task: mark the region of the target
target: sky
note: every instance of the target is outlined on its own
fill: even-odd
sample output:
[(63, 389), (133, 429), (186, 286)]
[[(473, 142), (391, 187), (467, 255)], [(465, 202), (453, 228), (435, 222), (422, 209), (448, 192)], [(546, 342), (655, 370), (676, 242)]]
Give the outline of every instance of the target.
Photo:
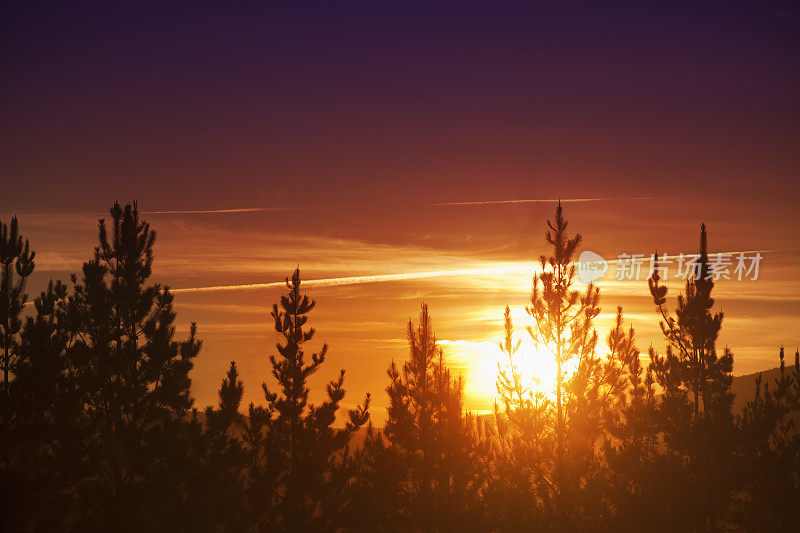
[[(65, 279), (90, 257), (98, 221), (114, 201), (136, 200), (158, 234), (154, 279), (175, 288), (180, 332), (196, 320), (204, 345), (192, 375), (197, 406), (210, 405), (230, 359), (238, 362), (245, 384), (245, 400), (258, 403), (276, 338), (266, 314), (282, 290), (274, 285), (197, 291), (188, 289), (281, 282), (299, 264), (304, 279), (363, 278), (307, 287), (319, 304), (310, 318), (330, 350), (326, 368), (313, 378), (317, 388), (345, 367), (349, 403), (372, 391), (374, 419), (383, 419), (387, 364), (406, 358), (405, 326), (426, 300), (449, 364), (466, 378), (466, 407), (490, 409), (503, 309), (509, 304), (522, 338), (534, 264), (547, 250), (542, 233), (560, 197), (571, 228), (584, 234), (584, 248), (613, 261), (621, 254), (696, 253), (700, 222), (708, 224), (711, 252), (763, 251), (758, 280), (721, 280), (716, 287), (716, 304), (726, 315), (720, 342), (734, 350), (736, 375), (774, 367), (779, 345), (800, 345), (800, 226), (797, 222), (800, 163), (800, 10), (794, 2), (762, 2), (475, 2), (177, 3), (173, 2), (9, 4), (0, 18), (0, 102), (0, 218), (16, 214), (39, 259), (29, 287), (34, 295), (52, 277)], [(619, 304), (636, 330), (640, 349), (664, 347), (645, 281), (616, 280), (613, 266), (600, 284), (603, 310), (597, 329), (603, 339)]]

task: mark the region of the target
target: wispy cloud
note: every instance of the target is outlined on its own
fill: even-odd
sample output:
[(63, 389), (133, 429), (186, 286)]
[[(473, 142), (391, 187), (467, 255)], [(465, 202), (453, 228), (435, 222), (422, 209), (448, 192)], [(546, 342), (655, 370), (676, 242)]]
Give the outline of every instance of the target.
[(515, 204), (550, 203), (563, 202), (563, 203), (572, 202), (590, 202), (613, 201), (631, 201), (654, 200), (664, 199), (660, 197), (610, 197), (602, 198), (598, 197), (596, 198), (570, 198), (530, 199), (506, 200), (473, 201), (463, 202), (453, 202), (435, 203), (429, 205), (436, 206), (471, 206), (492, 205)]

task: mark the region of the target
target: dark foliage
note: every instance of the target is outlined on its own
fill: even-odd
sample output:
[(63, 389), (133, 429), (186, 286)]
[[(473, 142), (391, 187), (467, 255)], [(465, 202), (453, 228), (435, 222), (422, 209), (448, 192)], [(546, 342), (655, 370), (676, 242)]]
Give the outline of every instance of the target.
[(286, 282), (286, 291), (268, 314), (279, 340), (270, 359), (272, 378), (262, 385), (265, 403), (242, 409), (244, 384), (233, 361), (221, 382), (217, 404), (198, 411), (192, 404), (190, 372), (201, 347), (194, 323), (185, 339), (176, 339), (173, 299), (169, 289), (151, 281), (156, 235), (133, 204), (112, 206), (109, 222), (100, 221), (98, 247), (69, 284), (53, 280), (29, 307), (24, 283), (34, 270), (34, 256), (15, 219), (0, 228), (0, 335), (3, 375), (0, 474), (0, 529), (15, 531), (380, 531), (793, 530), (800, 519), (800, 352), (787, 364), (781, 347), (776, 378), (756, 378), (755, 394), (738, 414), (732, 409), (732, 351), (716, 349), (724, 314), (713, 311), (714, 276), (708, 258), (708, 234), (702, 225), (698, 261), (671, 315), (657, 262), (648, 286), (660, 317), (667, 350), (641, 357), (632, 327), (626, 327), (621, 308), (601, 350), (593, 321), (600, 312), (598, 287), (575, 288), (574, 257), (583, 238), (567, 236), (567, 222), (560, 204), (545, 236), (553, 251), (540, 259), (528, 310), (534, 325), (527, 331), (542, 353), (550, 353), (557, 376), (551, 392), (534, 387), (537, 376), (525, 372), (510, 310), (506, 307), (494, 417), (464, 413), (462, 380), (451, 375), (424, 303), (417, 323), (408, 321), (409, 357), (388, 367), (388, 419), (382, 431), (369, 422), (368, 395), (361, 405), (340, 414), (344, 394), (344, 371), (326, 385), (321, 403), (311, 402), (312, 377), (329, 358), (326, 344), (311, 352), (316, 330), (307, 323), (316, 303), (302, 292), (299, 268)]
[(423, 303), (416, 328), (411, 320), (408, 324), (409, 357), (400, 367), (393, 361), (387, 371), (390, 383), (386, 389), (389, 397), (388, 418), (382, 436), (372, 431), (368, 433), (365, 446), (356, 459), (357, 467), (356, 488), (361, 491), (360, 504), (371, 498), (380, 503), (370, 511), (370, 519), (358, 526), (358, 513), (351, 526), (367, 530), (377, 527), (389, 530), (471, 531), (481, 528), (478, 495), (480, 481), (476, 475), (478, 458), (472, 432), (473, 423), (463, 412), (461, 379), (453, 379), (444, 361), (444, 353), (437, 346), (427, 306)]
[(344, 487), (340, 476), (332, 476), (331, 472), (337, 470), (352, 434), (368, 421), (368, 395), (361, 406), (348, 410), (344, 428), (334, 428), (336, 413), (344, 396), (344, 370), (340, 371), (339, 377), (326, 385), (327, 399), (318, 405), (309, 404), (309, 378), (325, 362), (328, 348), (326, 343), (306, 361), (305, 346), (315, 335), (315, 328), (305, 328), (310, 312), (316, 304), (300, 291), (300, 274), (298, 268), (286, 283), (288, 291), (270, 313), (276, 331), (283, 339), (276, 346), (278, 354), (270, 356), (272, 372), (280, 390), (273, 392), (267, 384), (262, 384), (267, 404), (264, 408), (251, 406), (248, 445), (250, 456), (249, 480), (251, 493), (249, 502), (251, 515), (260, 529), (297, 531), (332, 528), (330, 514), (323, 511), (334, 509)]

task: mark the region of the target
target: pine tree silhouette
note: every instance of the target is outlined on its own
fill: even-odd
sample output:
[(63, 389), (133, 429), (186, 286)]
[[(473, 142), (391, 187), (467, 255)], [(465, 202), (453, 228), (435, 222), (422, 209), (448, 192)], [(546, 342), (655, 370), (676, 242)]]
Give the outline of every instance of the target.
[(249, 526), (246, 512), (245, 481), (247, 458), (242, 437), (244, 429), (244, 418), (239, 410), (244, 390), (244, 383), (240, 380), (235, 361), (231, 361), (230, 366), (219, 388), (217, 407), (209, 406), (203, 411), (204, 418), (200, 418), (195, 410), (193, 422), (189, 427), (190, 446), (194, 461), (190, 465), (187, 490), (188, 494), (185, 519), (181, 526), (189, 530), (244, 530)]
[(217, 408), (210, 407), (206, 408), (205, 413), (209, 429), (215, 434), (222, 436), (229, 436), (231, 431), (235, 429), (235, 425), (241, 422), (242, 416), (239, 410), (244, 390), (243, 382), (239, 378), (238, 370), (235, 361), (231, 361), (229, 369), (221, 384), (218, 394), (219, 399)]
[(755, 382), (755, 390), (753, 398), (747, 402), (737, 420), (739, 436), (736, 452), (736, 460), (741, 481), (741, 497), (737, 499), (737, 520), (745, 529), (768, 531), (790, 530), (800, 524), (800, 508), (796, 505), (800, 495), (800, 351), (796, 352), (791, 370), (787, 369), (783, 346), (779, 353), (779, 374), (770, 384), (759, 372)]
[[(662, 318), (660, 326), (671, 348), (675, 351), (687, 373), (684, 383), (693, 396), (694, 420), (699, 418), (701, 406), (710, 415), (719, 411), (723, 413), (730, 408), (730, 398), (727, 392), (730, 386), (733, 356), (727, 348), (721, 357), (717, 356), (715, 347), (724, 316), (721, 312), (710, 314), (715, 300), (710, 296), (714, 286), (713, 272), (709, 263), (706, 226), (701, 224), (700, 251), (694, 270), (687, 278), (684, 294), (679, 295), (674, 317), (668, 315), (666, 304), (667, 287), (660, 284), (659, 268), (655, 268), (648, 282), (653, 299)], [(654, 256), (658, 267), (657, 252)]]
[(522, 527), (534, 529), (546, 529), (550, 523), (547, 518), (554, 514), (552, 508), (554, 448), (552, 403), (547, 395), (534, 387), (541, 384), (537, 376), (526, 376), (521, 373), (518, 351), (522, 341), (514, 338), (514, 327), (508, 305), (504, 313), (504, 340), (498, 344), (504, 357), (498, 364), (496, 387), (502, 408), (495, 402), (494, 420), (485, 424), (480, 438), (488, 445), (488, 464), (485, 470), (487, 475), (484, 506), (491, 517), (491, 523), (504, 530)]
[(499, 343), (500, 352), (504, 354), (504, 360), (498, 362), (498, 376), (496, 382), (496, 387), (499, 399), (503, 405), (505, 414), (510, 418), (514, 419), (517, 425), (524, 426), (529, 422), (525, 419), (529, 417), (535, 418), (538, 416), (531, 411), (539, 412), (548, 407), (549, 402), (544, 394), (540, 391), (534, 392), (531, 385), (541, 383), (536, 376), (523, 376), (520, 369), (517, 354), (522, 340), (514, 338), (514, 327), (510, 312), (510, 308), (506, 306), (504, 314), (504, 328), (505, 334), (504, 341)]
[(0, 222), (0, 362), (3, 378), (0, 412), (2, 419), (0, 427), (0, 499), (2, 503), (0, 525), (9, 521), (21, 511), (18, 504), (21, 492), (25, 489), (25, 465), (21, 463), (19, 454), (25, 445), (20, 433), (28, 428), (19, 427), (25, 422), (23, 410), (27, 410), (23, 400), (14, 390), (14, 381), (20, 366), (24, 364), (24, 351), (21, 345), (22, 313), (27, 300), (25, 281), (32, 273), (35, 267), (34, 259), (35, 253), (31, 251), (27, 239), (23, 240), (16, 217), (12, 217), (10, 224)]
[(159, 453), (155, 443), (168, 444), (163, 432), (174, 428), (175, 417), (182, 417), (192, 405), (189, 374), (202, 343), (196, 339), (196, 326), (192, 324), (188, 340), (175, 341), (173, 297), (169, 289), (158, 284), (147, 285), (152, 272), (155, 232), (140, 218), (136, 202), (122, 207), (116, 202), (110, 211), (110, 225), (102, 219), (99, 224), (99, 244), (92, 259), (84, 264), (82, 280), (73, 275), (74, 288), (67, 310), (73, 340), (68, 354), (81, 387), (86, 416), (92, 429), (88, 437), (93, 445), (92, 460), (97, 480), (89, 497), (97, 505), (95, 521), (102, 510), (110, 521), (132, 528), (144, 527), (152, 517), (144, 508), (144, 486), (148, 486), (148, 475), (163, 475), (164, 465), (158, 465)]
[(386, 390), (389, 397), (388, 417), (384, 430), (388, 443), (389, 462), (403, 466), (399, 469), (400, 479), (395, 480), (389, 490), (393, 491), (398, 502), (394, 513), (402, 523), (414, 527), (431, 530), (471, 529), (477, 526), (477, 482), (474, 477), (477, 463), (473, 446), (472, 425), (463, 412), (463, 385), (461, 378), (453, 379), (444, 362), (444, 353), (437, 346), (427, 305), (422, 304), (417, 328), (410, 320), (408, 324), (409, 356), (400, 369), (393, 360), (387, 372), (390, 382)]
[(569, 238), (560, 204), (545, 236), (553, 254), (541, 257), (528, 312), (532, 316), (531, 338), (552, 354), (558, 372), (553, 398), (524, 372), (510, 308), (505, 309), (494, 419), (464, 413), (462, 381), (453, 378), (434, 334), (427, 306), (423, 304), (418, 323), (408, 322), (409, 358), (388, 368), (388, 421), (382, 431), (369, 424), (361, 449), (351, 450), (355, 432), (369, 422), (368, 397), (337, 424), (336, 416), (344, 398), (344, 372), (327, 384), (323, 402), (311, 404), (310, 380), (327, 359), (328, 347), (306, 356), (316, 332), (306, 324), (316, 303), (301, 292), (299, 269), (287, 281), (287, 291), (269, 313), (280, 339), (270, 360), (275, 385), (263, 385), (266, 403), (240, 414), (244, 385), (233, 361), (221, 382), (217, 404), (200, 412), (192, 407), (189, 372), (200, 348), (194, 324), (186, 340), (175, 340), (175, 312), (169, 288), (151, 283), (155, 236), (134, 205), (112, 207), (110, 222), (100, 221), (98, 247), (71, 286), (52, 280), (27, 310), (25, 285), (34, 268), (34, 254), (20, 234), (16, 219), (0, 228), (0, 335), (3, 372), (2, 456), (0, 460), (0, 530), (154, 530), (413, 531), (628, 530), (792, 530), (800, 518), (796, 502), (800, 493), (800, 351), (789, 365), (781, 348), (775, 379), (756, 378), (754, 395), (733, 421), (731, 384), (732, 352), (715, 350), (724, 315), (713, 312), (714, 274), (709, 263), (707, 230), (702, 226), (696, 273), (688, 280), (673, 315), (668, 312), (657, 260), (649, 284), (667, 346), (663, 355), (650, 347), (648, 368), (643, 366), (632, 327), (625, 329), (621, 307), (606, 339), (607, 355), (599, 355), (593, 321), (599, 312), (599, 290), (591, 284), (582, 292), (574, 289), (574, 255), (582, 238)]
[(266, 383), (262, 385), (267, 403), (266, 408), (259, 409), (251, 406), (249, 440), (256, 445), (253, 470), (251, 474), (255, 497), (251, 504), (266, 506), (259, 519), (264, 526), (290, 531), (301, 531), (320, 527), (327, 517), (321, 515), (321, 509), (344, 488), (336, 485), (330, 474), (353, 433), (368, 421), (369, 394), (361, 406), (348, 410), (344, 428), (334, 428), (336, 413), (344, 396), (344, 370), (326, 386), (327, 399), (319, 404), (310, 404), (308, 380), (325, 361), (328, 350), (327, 343), (307, 361), (305, 357), (305, 346), (315, 335), (315, 328), (304, 328), (316, 303), (300, 292), (301, 282), (299, 268), (286, 283), (288, 290), (274, 306), (270, 315), (274, 321), (275, 330), (283, 339), (276, 346), (278, 354), (269, 356), (273, 374), (279, 389), (274, 392)]
[(21, 355), (11, 387), (14, 410), (12, 429), (15, 448), (8, 457), (25, 482), (16, 489), (14, 499), (22, 503), (21, 516), (25, 516), (25, 523), (32, 528), (67, 528), (70, 518), (75, 516), (78, 502), (75, 497), (74, 481), (87, 475), (85, 468), (85, 440), (83, 436), (87, 428), (83, 418), (83, 405), (79, 383), (71, 372), (71, 364), (65, 352), (70, 340), (64, 310), (68, 293), (67, 287), (60, 282), (50, 281), (46, 289), (34, 301), (35, 315), (27, 317), (20, 338)]
[(22, 327), (21, 314), (27, 300), (25, 289), (25, 280), (33, 273), (35, 253), (30, 250), (28, 241), (19, 234), (19, 226), (17, 218), (13, 217), (10, 224), (0, 223), (0, 346), (2, 350), (3, 390), (3, 425), (5, 433), (11, 413), (9, 386), (20, 357), (19, 342), (19, 333)]
[[(664, 391), (658, 414), (671, 466), (666, 475), (674, 477), (671, 483), (675, 488), (664, 508), (671, 506), (687, 521), (686, 527), (717, 528), (728, 510), (733, 489), (732, 470), (732, 446), (735, 438), (730, 387), (732, 380), (733, 354), (727, 347), (720, 357), (716, 352), (716, 341), (723, 322), (723, 313), (712, 314), (714, 277), (708, 258), (708, 243), (706, 227), (701, 224), (700, 251), (694, 269), (687, 278), (684, 294), (679, 295), (674, 317), (669, 315), (666, 306), (667, 287), (660, 283), (658, 254), (654, 254), (654, 268), (648, 283), (657, 310), (662, 318), (660, 326), (668, 345), (664, 357), (651, 350), (651, 367), (656, 381)], [(687, 419), (687, 390), (692, 399)], [(689, 487), (689, 491), (678, 491), (680, 484)]]
[(639, 350), (636, 346), (633, 325), (626, 331), (623, 326), (622, 307), (618, 307), (614, 329), (609, 331), (606, 341), (609, 353), (608, 359), (619, 361), (621, 386), (610, 390), (609, 400), (613, 408), (606, 413), (606, 440), (604, 444), (605, 459), (607, 463), (610, 489), (608, 495), (615, 510), (613, 529), (634, 530), (653, 517), (655, 508), (659, 505), (654, 476), (658, 439), (658, 433), (656, 428), (654, 379), (652, 369), (645, 368), (641, 361)]
[(563, 210), (559, 201), (553, 222), (547, 221), (548, 230), (545, 234), (546, 241), (553, 246), (552, 256), (540, 256), (541, 272), (534, 275), (530, 307), (525, 308), (535, 322), (528, 330), (535, 343), (550, 352), (556, 364), (556, 374), (555, 469), (553, 487), (555, 493), (557, 514), (562, 518), (569, 514), (567, 507), (568, 499), (563, 497), (566, 484), (565, 471), (565, 442), (567, 431), (565, 419), (564, 400), (567, 377), (564, 373), (564, 365), (576, 357), (582, 360), (593, 355), (597, 342), (597, 334), (593, 328), (593, 320), (599, 313), (599, 289), (590, 282), (583, 293), (573, 288), (576, 271), (573, 261), (575, 253), (583, 238), (579, 233), (570, 239), (567, 234), (568, 223), (563, 216)]

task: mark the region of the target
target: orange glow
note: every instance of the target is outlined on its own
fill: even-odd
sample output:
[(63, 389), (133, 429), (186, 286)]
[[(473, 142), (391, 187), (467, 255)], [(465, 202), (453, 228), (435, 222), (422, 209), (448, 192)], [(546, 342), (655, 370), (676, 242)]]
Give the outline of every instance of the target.
[[(502, 331), (498, 329), (497, 333), (489, 340), (475, 342), (464, 340), (442, 340), (438, 342), (444, 348), (450, 364), (461, 371), (465, 381), (465, 394), (469, 407), (478, 407), (475, 411), (487, 411), (498, 397), (496, 385), (499, 367), (506, 368), (508, 364), (508, 356), (501, 351), (498, 344), (502, 338)], [(532, 321), (524, 308), (512, 308), (512, 316), (515, 326), (515, 337), (521, 340), (521, 345), (515, 356), (514, 363), (522, 377), (524, 385), (534, 392), (541, 392), (555, 400), (557, 368), (554, 355), (547, 346), (537, 346), (525, 329)], [(563, 367), (564, 379), (568, 379), (577, 370), (578, 360), (574, 359), (567, 362)]]

